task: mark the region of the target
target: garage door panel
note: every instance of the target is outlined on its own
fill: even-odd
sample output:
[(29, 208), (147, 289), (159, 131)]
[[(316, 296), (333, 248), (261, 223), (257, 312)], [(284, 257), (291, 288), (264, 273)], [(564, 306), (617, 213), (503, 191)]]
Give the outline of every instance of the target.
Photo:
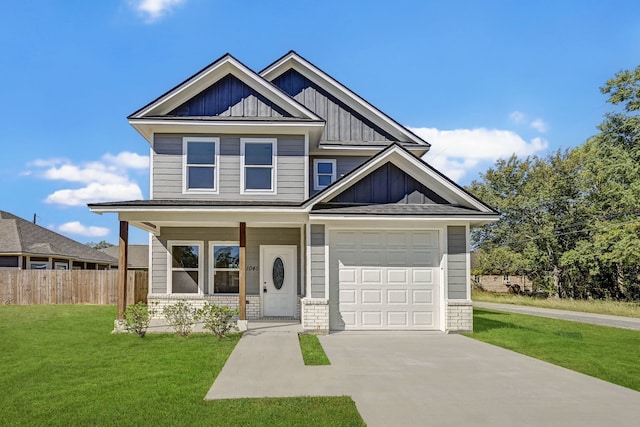
[(330, 232), (330, 275), (333, 285), (337, 281), (337, 288), (332, 298), (332, 327), (356, 330), (361, 329), (375, 330), (380, 329), (439, 329), (439, 248), (438, 232), (376, 231), (360, 232)]
[(383, 316), (381, 311), (361, 311), (361, 325), (364, 327), (374, 327), (379, 328), (383, 326), (382, 320)]
[(365, 289), (361, 291), (361, 304), (382, 304), (382, 289)]
[(408, 290), (387, 290), (387, 303), (391, 305), (392, 304), (408, 304)]
[(390, 327), (401, 328), (405, 328), (409, 326), (409, 314), (405, 311), (399, 311), (397, 312), (387, 312), (387, 325)]

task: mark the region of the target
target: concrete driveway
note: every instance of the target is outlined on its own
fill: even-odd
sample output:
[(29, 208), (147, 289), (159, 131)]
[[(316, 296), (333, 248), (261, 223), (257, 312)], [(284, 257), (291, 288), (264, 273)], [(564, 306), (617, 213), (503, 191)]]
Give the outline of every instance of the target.
[(637, 426), (640, 419), (640, 393), (462, 336), (437, 333), (338, 333), (320, 337), (321, 342), (333, 365), (324, 367), (304, 367), (298, 347), (296, 328), (262, 329), (249, 330), (243, 337), (207, 395), (207, 399), (250, 397), (321, 395), (350, 395), (368, 426)]

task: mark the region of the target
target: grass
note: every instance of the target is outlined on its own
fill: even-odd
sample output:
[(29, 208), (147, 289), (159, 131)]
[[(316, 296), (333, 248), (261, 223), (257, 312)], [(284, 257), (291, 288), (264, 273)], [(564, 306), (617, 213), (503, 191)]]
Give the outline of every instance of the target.
[(477, 301), (489, 302), (520, 305), (556, 309), (623, 316), (640, 318), (640, 302), (627, 302), (607, 300), (579, 300), (548, 298), (538, 298), (520, 295), (472, 290), (472, 300)]
[(0, 306), (0, 424), (7, 426), (63, 425), (68, 426), (190, 425), (199, 426), (238, 425), (364, 425), (350, 397), (309, 397), (274, 399), (246, 399), (207, 401), (202, 400), (239, 339), (237, 335), (220, 340), (211, 335), (195, 334), (187, 338), (151, 334), (142, 339), (134, 335), (112, 335), (111, 331), (117, 308), (109, 306)]
[(330, 365), (330, 362), (323, 349), (317, 336), (312, 334), (298, 334), (302, 354), (305, 365), (311, 365), (315, 366), (322, 365)]
[(627, 330), (540, 317), (475, 308), (474, 313), (474, 332), (469, 337), (508, 349), (638, 391), (640, 390), (640, 331)]

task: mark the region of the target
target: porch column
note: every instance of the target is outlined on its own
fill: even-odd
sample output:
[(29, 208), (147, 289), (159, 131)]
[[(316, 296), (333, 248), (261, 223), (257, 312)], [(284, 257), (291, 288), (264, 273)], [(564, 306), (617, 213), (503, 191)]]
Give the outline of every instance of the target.
[(240, 226), (240, 235), (239, 242), (240, 240), (239, 267), (239, 307), (240, 309), (239, 320), (246, 320), (246, 223), (241, 221)]
[(126, 309), (127, 285), (128, 255), (128, 221), (120, 221), (119, 247), (118, 266), (117, 298), (118, 314), (118, 320), (124, 320), (124, 313)]

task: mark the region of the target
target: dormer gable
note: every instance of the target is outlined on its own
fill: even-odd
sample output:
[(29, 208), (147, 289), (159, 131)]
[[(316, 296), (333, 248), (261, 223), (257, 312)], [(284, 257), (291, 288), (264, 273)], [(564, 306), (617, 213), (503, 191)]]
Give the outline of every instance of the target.
[[(324, 140), (329, 142), (338, 140), (348, 143), (352, 141), (358, 146), (367, 141), (379, 146), (389, 141), (401, 142), (406, 148), (416, 150), (421, 156), (428, 151), (430, 144), (404, 127), (332, 77), (292, 50), (260, 72), (261, 76), (277, 85), (305, 106), (327, 121), (327, 128), (323, 136)], [(363, 123), (353, 132), (346, 124), (355, 120)], [(327, 99), (327, 106), (322, 105)]]

